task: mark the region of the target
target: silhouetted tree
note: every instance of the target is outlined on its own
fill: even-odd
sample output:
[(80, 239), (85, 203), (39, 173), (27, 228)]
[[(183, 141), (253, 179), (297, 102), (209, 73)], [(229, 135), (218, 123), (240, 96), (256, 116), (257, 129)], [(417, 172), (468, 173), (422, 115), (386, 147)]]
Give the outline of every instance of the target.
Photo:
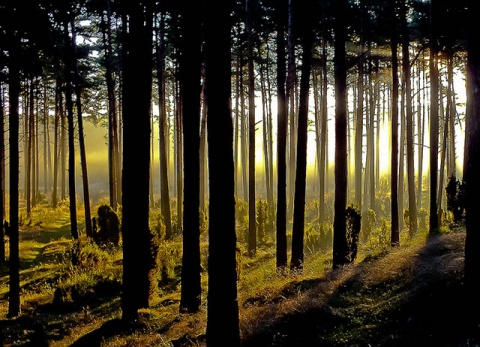
[(201, 304), (200, 252), (200, 156), (200, 97), (201, 87), (200, 83), (202, 58), (201, 53), (201, 24), (199, 16), (201, 8), (201, 1), (192, 2), (182, 1), (182, 19), (183, 39), (182, 54), (180, 62), (180, 69), (182, 89), (183, 111), (184, 153), (184, 213), (183, 246), (181, 284), (181, 295), (180, 310), (186, 312), (197, 312)]
[(345, 39), (346, 41), (346, 21), (345, 14), (347, 10), (347, 0), (337, 0), (335, 3), (335, 40), (334, 44), (335, 52), (334, 60), (335, 82), (335, 187), (334, 216), (333, 260), (333, 268), (338, 268), (348, 263), (348, 251), (346, 235), (346, 222), (347, 180), (347, 86), (346, 76), (347, 78)]
[[(5, 215), (5, 174), (6, 170), (5, 163), (5, 116), (4, 107), (3, 88), (4, 76), (0, 72), (0, 221), (3, 226), (3, 222)], [(3, 227), (0, 227), (0, 263), (3, 263), (5, 260), (5, 236), (4, 232)], [(0, 68), (3, 68), (4, 64), (3, 57), (4, 53), (2, 49), (0, 49)]]
[(398, 150), (399, 146), (398, 141), (398, 117), (399, 113), (398, 108), (399, 84), (398, 71), (398, 59), (397, 52), (398, 40), (396, 30), (397, 32), (397, 17), (396, 13), (397, 9), (397, 0), (390, 1), (391, 11), (391, 24), (392, 28), (391, 33), (391, 40), (390, 40), (392, 56), (391, 60), (392, 68), (392, 86), (391, 109), (391, 121), (392, 127), (391, 132), (392, 136), (391, 169), (391, 242), (392, 247), (399, 246), (400, 241), (399, 232), (398, 180)]
[(466, 184), (466, 230), (465, 253), (465, 267), (464, 271), (465, 283), (468, 295), (467, 308), (472, 315), (476, 318), (480, 307), (480, 300), (478, 295), (480, 288), (480, 283), (478, 279), (480, 275), (480, 235), (480, 219), (478, 218), (479, 208), (478, 201), (480, 194), (480, 181), (478, 178), (480, 174), (480, 162), (478, 159), (480, 155), (480, 47), (477, 41), (480, 34), (480, 28), (478, 25), (478, 15), (476, 11), (474, 1), (469, 1), (467, 18), (468, 22), (467, 32), (468, 46), (467, 71), (467, 109), (466, 120), (467, 124), (466, 143), (467, 160), (464, 175), (464, 181)]
[(256, 208), (255, 197), (256, 199), (255, 192), (256, 185), (255, 174), (255, 121), (255, 79), (254, 66), (253, 47), (254, 43), (253, 30), (253, 12), (255, 9), (253, 8), (255, 1), (251, 0), (246, 0), (246, 19), (247, 41), (247, 53), (248, 75), (248, 97), (249, 101), (248, 106), (248, 159), (248, 195), (249, 217), (248, 250), (249, 256), (254, 256), (256, 252), (257, 242), (256, 217), (255, 206)]
[(438, 211), (437, 198), (438, 176), (438, 167), (439, 113), (439, 102), (438, 95), (439, 91), (438, 70), (437, 19), (437, 0), (431, 0), (430, 7), (430, 56), (429, 61), (430, 83), (430, 208), (429, 229), (430, 233), (434, 233), (438, 231)]
[(404, 2), (401, 6), (402, 38), (402, 61), (403, 75), (405, 88), (404, 92), (405, 98), (406, 126), (407, 156), (407, 171), (409, 211), (409, 231), (410, 237), (414, 236), (417, 231), (417, 212), (415, 188), (415, 176), (414, 159), (413, 116), (411, 90), (411, 67), (409, 53), (410, 40), (409, 37), (409, 32), (407, 24), (407, 13), (408, 9), (406, 0)]
[[(10, 207), (10, 220), (8, 232), (9, 236), (9, 297), (8, 316), (13, 317), (18, 316), (20, 312), (20, 280), (19, 273), (20, 269), (19, 252), (19, 115), (20, 77), (20, 69), (19, 65), (20, 55), (20, 41), (16, 28), (12, 27), (7, 29), (9, 44), (9, 59), (8, 63), (9, 73), (9, 147), (10, 171), (9, 175), (10, 185), (9, 189), (10, 195), (9, 203)], [(9, 3), (7, 10), (8, 18), (12, 20), (10, 23), (20, 24), (21, 17), (17, 15), (13, 4)]]
[(211, 0), (207, 0), (205, 10), (205, 33), (206, 79), (208, 115), (208, 150), (210, 183), (209, 224), (208, 292), (207, 321), (207, 346), (239, 346), (240, 342), (237, 291), (235, 212), (233, 146), (233, 128), (230, 105), (231, 85), (230, 77), (231, 71), (231, 59), (230, 54), (231, 34), (230, 12), (234, 3), (230, 0), (218, 2)]
[(168, 133), (166, 107), (165, 74), (165, 22), (164, 13), (159, 13), (160, 21), (156, 33), (156, 39), (155, 44), (157, 59), (157, 74), (159, 98), (159, 148), (160, 172), (161, 210), (164, 224), (166, 228), (165, 238), (168, 239), (172, 237), (172, 229), (170, 205), (170, 200), (168, 170), (167, 131)]
[(278, 114), (277, 125), (278, 129), (277, 134), (277, 194), (276, 235), (276, 263), (277, 269), (283, 269), (287, 264), (287, 239), (286, 235), (287, 201), (286, 149), (287, 129), (287, 110), (285, 85), (286, 81), (285, 37), (286, 19), (286, 11), (287, 5), (286, 0), (278, 0), (276, 6), (277, 34), (277, 110)]
[(297, 158), (295, 188), (292, 239), (292, 246), (291, 269), (300, 271), (303, 267), (304, 255), (304, 234), (305, 212), (306, 179), (307, 157), (307, 142), (308, 120), (308, 104), (310, 84), (310, 77), (312, 57), (313, 36), (313, 2), (302, 3), (301, 18), (302, 16), (301, 35), (303, 37), (302, 48), (303, 49), (300, 88), (300, 94), (298, 118), (297, 153), (296, 158)]
[(150, 259), (149, 234), (149, 179), (150, 157), (150, 114), (152, 79), (152, 14), (149, 0), (129, 4), (124, 9), (124, 25), (128, 26), (128, 32), (124, 40), (125, 58), (124, 64), (123, 109), (123, 121), (124, 127), (122, 187), (123, 281), (122, 304), (122, 319), (127, 323), (136, 321), (138, 317), (138, 308), (148, 307), (149, 289), (149, 280), (148, 276)]

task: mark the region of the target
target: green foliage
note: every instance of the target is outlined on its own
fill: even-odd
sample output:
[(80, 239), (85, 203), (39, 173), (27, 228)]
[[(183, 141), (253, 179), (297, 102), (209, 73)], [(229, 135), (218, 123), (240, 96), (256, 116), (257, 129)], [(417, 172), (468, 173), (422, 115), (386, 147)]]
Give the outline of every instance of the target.
[(248, 203), (244, 200), (237, 197), (236, 200), (236, 218), (238, 223), (243, 225), (248, 224)]
[(168, 283), (174, 280), (178, 279), (179, 272), (181, 265), (182, 243), (179, 238), (173, 238), (172, 240), (162, 241), (158, 246), (158, 253), (156, 261), (157, 265), (160, 269), (160, 276), (158, 280), (163, 283)]
[(427, 219), (428, 213), (426, 209), (425, 208), (421, 208), (418, 210), (418, 214), (417, 214), (419, 222), (419, 229), (422, 230), (427, 230)]
[(372, 209), (371, 208), (363, 212), (362, 216), (361, 231), (362, 239), (362, 243), (365, 243), (369, 238), (372, 232), (372, 231), (376, 224), (376, 212)]
[(111, 249), (105, 249), (94, 243), (90, 242), (83, 244), (77, 240), (69, 247), (65, 253), (65, 259), (70, 265), (66, 267), (66, 273), (58, 283), (54, 293), (53, 305), (69, 303), (79, 305), (85, 302), (95, 300), (99, 300), (108, 295), (114, 295), (119, 293), (121, 273), (114, 270), (114, 254), (119, 250)]
[(87, 243), (83, 244), (78, 241), (73, 243), (71, 247), (66, 252), (71, 263), (75, 271), (89, 271), (97, 269), (99, 266), (104, 265), (110, 260), (110, 256), (108, 252), (104, 249), (94, 243)]
[(320, 224), (318, 218), (313, 221), (305, 223), (305, 248), (309, 250), (312, 253), (319, 251), (325, 252), (332, 247), (333, 237), (333, 226), (329, 223), (324, 223)]
[(149, 227), (152, 233), (153, 233), (159, 237), (159, 239), (164, 239), (166, 234), (166, 229), (161, 211), (158, 209), (152, 209), (149, 214)]

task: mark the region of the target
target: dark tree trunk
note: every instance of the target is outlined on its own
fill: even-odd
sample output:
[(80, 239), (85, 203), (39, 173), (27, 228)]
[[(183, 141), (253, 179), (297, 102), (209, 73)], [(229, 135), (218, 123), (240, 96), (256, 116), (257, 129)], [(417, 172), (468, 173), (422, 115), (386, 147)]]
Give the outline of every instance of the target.
[(398, 75), (398, 61), (397, 50), (398, 42), (396, 32), (396, 0), (392, 1), (391, 17), (392, 19), (391, 47), (392, 59), (392, 87), (391, 110), (391, 117), (392, 127), (391, 131), (392, 141), (391, 164), (391, 235), (391, 246), (396, 247), (400, 245), (399, 230), (398, 199), (398, 113), (399, 80)]
[(346, 265), (348, 262), (346, 230), (347, 176), (347, 138), (346, 134), (347, 122), (347, 92), (346, 69), (346, 55), (345, 50), (346, 30), (345, 15), (347, 8), (347, 0), (337, 0), (335, 3), (335, 48), (334, 67), (335, 75), (335, 136), (335, 187), (334, 220), (333, 255), (333, 268), (337, 268)]
[(150, 115), (152, 80), (152, 45), (151, 38), (152, 14), (149, 7), (141, 2), (128, 6), (128, 33), (125, 39), (124, 47), (127, 59), (124, 63), (123, 110), (124, 137), (123, 156), (122, 191), (123, 276), (122, 311), (122, 319), (128, 323), (136, 321), (138, 317), (138, 308), (148, 307), (148, 303), (150, 283), (148, 278), (150, 263), (149, 230), (149, 179), (150, 157)]
[(255, 191), (255, 108), (255, 81), (253, 55), (253, 1), (251, 0), (246, 0), (246, 27), (248, 39), (247, 49), (248, 51), (248, 92), (249, 104), (248, 109), (249, 113), (248, 124), (249, 143), (248, 172), (248, 190), (249, 222), (248, 245), (248, 252), (249, 256), (254, 256), (256, 252), (257, 244), (256, 226)]
[(205, 41), (206, 45), (206, 72), (208, 119), (208, 148), (210, 183), (209, 224), (208, 297), (206, 338), (208, 347), (221, 346), (239, 346), (240, 342), (237, 291), (235, 212), (233, 151), (233, 128), (230, 105), (231, 86), (230, 29), (230, 11), (232, 7), (232, 1), (226, 1), (218, 2), (210, 0), (206, 3)]
[[(73, 78), (72, 74), (73, 68), (73, 63), (71, 53), (67, 52), (65, 57), (66, 61), (66, 68), (65, 72), (66, 78), (66, 84), (65, 93), (67, 113), (68, 131), (68, 171), (69, 193), (69, 202), (70, 216), (71, 232), (73, 240), (78, 240), (78, 229), (76, 203), (75, 170), (75, 133), (73, 107)], [(69, 32), (68, 31), (68, 20), (64, 20), (64, 38), (67, 49), (71, 48)]]
[(407, 154), (407, 173), (409, 204), (409, 232), (411, 238), (417, 233), (417, 214), (414, 169), (414, 159), (413, 116), (411, 92), (411, 67), (409, 55), (409, 34), (406, 20), (407, 2), (403, 3), (402, 18), (402, 62), (405, 84), (405, 90), (406, 126)]
[(279, 0), (276, 7), (277, 31), (277, 107), (278, 111), (277, 120), (277, 125), (278, 129), (277, 134), (277, 202), (276, 229), (276, 263), (277, 269), (281, 270), (285, 268), (287, 264), (287, 250), (286, 227), (287, 199), (286, 194), (287, 190), (286, 161), (287, 115), (286, 95), (285, 86), (286, 78), (285, 39), (284, 34), (286, 23), (286, 0)]
[(58, 198), (57, 194), (58, 190), (58, 162), (60, 158), (59, 133), (60, 119), (62, 98), (62, 94), (60, 90), (60, 82), (57, 76), (55, 91), (55, 104), (54, 127), (54, 155), (53, 170), (52, 205), (53, 209), (57, 207), (57, 202)]
[[(0, 186), (0, 222), (3, 224), (0, 227), (0, 263), (5, 263), (5, 236), (4, 232), (3, 223), (5, 215), (5, 165), (5, 118), (4, 109), (3, 86), (3, 82), (0, 75)], [(4, 55), (2, 51), (0, 51), (0, 55)], [(3, 62), (1, 57), (0, 62)]]
[[(357, 104), (355, 128), (355, 156), (354, 154), (355, 162), (355, 202), (360, 210), (362, 209), (362, 192), (363, 152), (363, 135), (364, 113), (364, 66), (365, 62), (364, 55), (364, 36), (363, 29), (365, 17), (365, 9), (364, 0), (360, 2), (361, 11), (360, 16), (361, 16), (360, 39), (360, 53), (359, 51), (360, 58), (357, 65), (358, 67), (357, 94)], [(366, 185), (364, 190), (367, 190)]]
[(307, 155), (308, 108), (308, 104), (310, 84), (310, 77), (312, 57), (313, 35), (313, 29), (311, 23), (313, 19), (311, 13), (311, 1), (307, 4), (302, 4), (304, 10), (302, 15), (303, 25), (303, 38), (302, 47), (303, 51), (301, 72), (299, 110), (298, 115), (297, 156), (295, 188), (292, 239), (292, 244), (291, 269), (300, 271), (303, 269), (304, 255), (304, 233), (305, 211), (306, 179)]
[(9, 239), (10, 243), (9, 252), (9, 296), (8, 316), (13, 317), (20, 315), (20, 278), (19, 273), (20, 269), (19, 252), (19, 115), (18, 110), (19, 106), (20, 86), (20, 79), (18, 62), (19, 58), (19, 43), (17, 38), (13, 32), (9, 35), (12, 41), (9, 54), (9, 126), (10, 168), (9, 174), (10, 184), (10, 208)]
[[(327, 149), (328, 137), (328, 129), (327, 125), (328, 113), (328, 80), (327, 57), (327, 46), (325, 29), (324, 27), (322, 41), (322, 81), (321, 120), (320, 155), (320, 164), (319, 168), (320, 172), (319, 207), (319, 222), (323, 231), (323, 223), (325, 219), (325, 202), (326, 180), (328, 169)], [(323, 22), (325, 22), (325, 9), (323, 9)]]
[(467, 82), (467, 101), (466, 128), (468, 131), (466, 134), (466, 149), (467, 157), (464, 175), (464, 181), (467, 185), (466, 194), (466, 229), (464, 278), (468, 296), (467, 306), (467, 310), (476, 320), (478, 317), (478, 310), (480, 306), (480, 301), (478, 295), (480, 288), (480, 283), (478, 280), (480, 273), (480, 234), (480, 223), (478, 203), (478, 197), (480, 194), (480, 181), (478, 177), (480, 174), (480, 162), (478, 159), (480, 155), (480, 47), (478, 44), (478, 35), (480, 35), (480, 28), (478, 25), (478, 15), (473, 5), (473, 1), (469, 3), (473, 6), (469, 8), (468, 19), (469, 26), (468, 35)]
[(295, 183), (295, 167), (296, 137), (297, 131), (296, 132), (295, 92), (295, 87), (297, 82), (295, 56), (295, 46), (293, 17), (294, 9), (293, 0), (288, 0), (287, 13), (288, 13), (287, 30), (287, 70), (286, 93), (287, 107), (288, 111), (287, 115), (289, 123), (289, 135), (288, 166), (287, 175), (288, 173), (287, 198), (287, 220), (291, 219), (293, 212), (294, 187)]
[(110, 206), (116, 211), (118, 200), (118, 194), (119, 176), (117, 170), (119, 158), (119, 153), (117, 111), (115, 88), (115, 82), (112, 69), (112, 46), (111, 21), (110, 0), (106, 1), (107, 6), (106, 23), (102, 14), (101, 17), (102, 23), (101, 27), (102, 31), (103, 46), (105, 57), (105, 76), (107, 89), (108, 107), (108, 148), (109, 186), (109, 190)]
[(157, 60), (157, 74), (159, 94), (159, 147), (160, 173), (161, 209), (166, 232), (165, 238), (167, 239), (171, 238), (172, 234), (170, 203), (170, 199), (168, 179), (167, 137), (167, 122), (166, 107), (165, 84), (165, 60), (164, 25), (164, 20), (163, 15), (161, 15), (159, 31), (157, 31), (158, 35), (156, 42)]
[(184, 151), (184, 213), (183, 246), (181, 285), (181, 293), (180, 312), (198, 312), (201, 302), (200, 253), (200, 232), (199, 217), (200, 203), (199, 199), (200, 187), (200, 97), (201, 87), (200, 83), (201, 73), (201, 24), (199, 19), (200, 7), (200, 2), (196, 2), (192, 5), (186, 6), (183, 13), (183, 52), (180, 64), (180, 71), (182, 84)]
[(82, 90), (75, 49), (76, 47), (76, 35), (74, 22), (72, 19), (71, 24), (72, 35), (71, 46), (71, 56), (74, 74), (74, 85), (76, 98), (77, 120), (77, 124), (79, 136), (79, 145), (83, 190), (84, 211), (85, 217), (85, 232), (87, 237), (92, 238), (93, 236), (90, 202), (89, 184), (86, 154), (84, 129), (83, 126), (83, 118), (81, 98)]

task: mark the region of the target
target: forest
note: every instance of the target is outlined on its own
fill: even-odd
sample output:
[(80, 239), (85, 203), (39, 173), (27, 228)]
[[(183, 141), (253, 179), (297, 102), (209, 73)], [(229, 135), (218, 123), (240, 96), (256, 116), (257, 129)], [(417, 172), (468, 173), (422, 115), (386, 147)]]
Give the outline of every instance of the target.
[(479, 211), (480, 176), (480, 30), (473, 0), (225, 0), (221, 1), (153, 0), (0, 0), (0, 342), (5, 346), (447, 346), (480, 346), (480, 226)]

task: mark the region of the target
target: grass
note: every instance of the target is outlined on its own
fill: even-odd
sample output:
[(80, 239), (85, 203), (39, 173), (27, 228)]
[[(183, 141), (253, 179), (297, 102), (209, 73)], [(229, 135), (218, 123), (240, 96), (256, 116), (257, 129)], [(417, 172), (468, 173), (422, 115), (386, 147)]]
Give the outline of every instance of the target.
[[(402, 232), (401, 247), (392, 250), (378, 242), (370, 242), (362, 245), (355, 265), (332, 271), (331, 250), (313, 251), (306, 254), (303, 273), (280, 273), (276, 272), (273, 242), (260, 244), (255, 257), (241, 256), (238, 292), (242, 346), (414, 346), (468, 346), (480, 342), (478, 331), (468, 329), (462, 283), (464, 232), (461, 228), (454, 230), (444, 229), (439, 235), (429, 238), (425, 231), (418, 233), (411, 241)], [(4, 265), (0, 266), (0, 330), (4, 345), (19, 346), (205, 346), (207, 273), (202, 271), (202, 306), (197, 314), (183, 314), (179, 312), (180, 291), (178, 266), (180, 262), (181, 238), (177, 238), (160, 248), (160, 264), (166, 268), (157, 293), (149, 308), (140, 310), (141, 321), (135, 326), (123, 327), (121, 320), (121, 248), (105, 250), (93, 245), (75, 248), (69, 236), (68, 209), (61, 207), (55, 212), (35, 210), (30, 226), (21, 229), (21, 315), (14, 319), (5, 319), (8, 307), (8, 268)], [(207, 234), (202, 234), (202, 266), (206, 269), (207, 247)], [(70, 264), (74, 255), (79, 263), (75, 267)], [(41, 224), (33, 227), (41, 219)]]

